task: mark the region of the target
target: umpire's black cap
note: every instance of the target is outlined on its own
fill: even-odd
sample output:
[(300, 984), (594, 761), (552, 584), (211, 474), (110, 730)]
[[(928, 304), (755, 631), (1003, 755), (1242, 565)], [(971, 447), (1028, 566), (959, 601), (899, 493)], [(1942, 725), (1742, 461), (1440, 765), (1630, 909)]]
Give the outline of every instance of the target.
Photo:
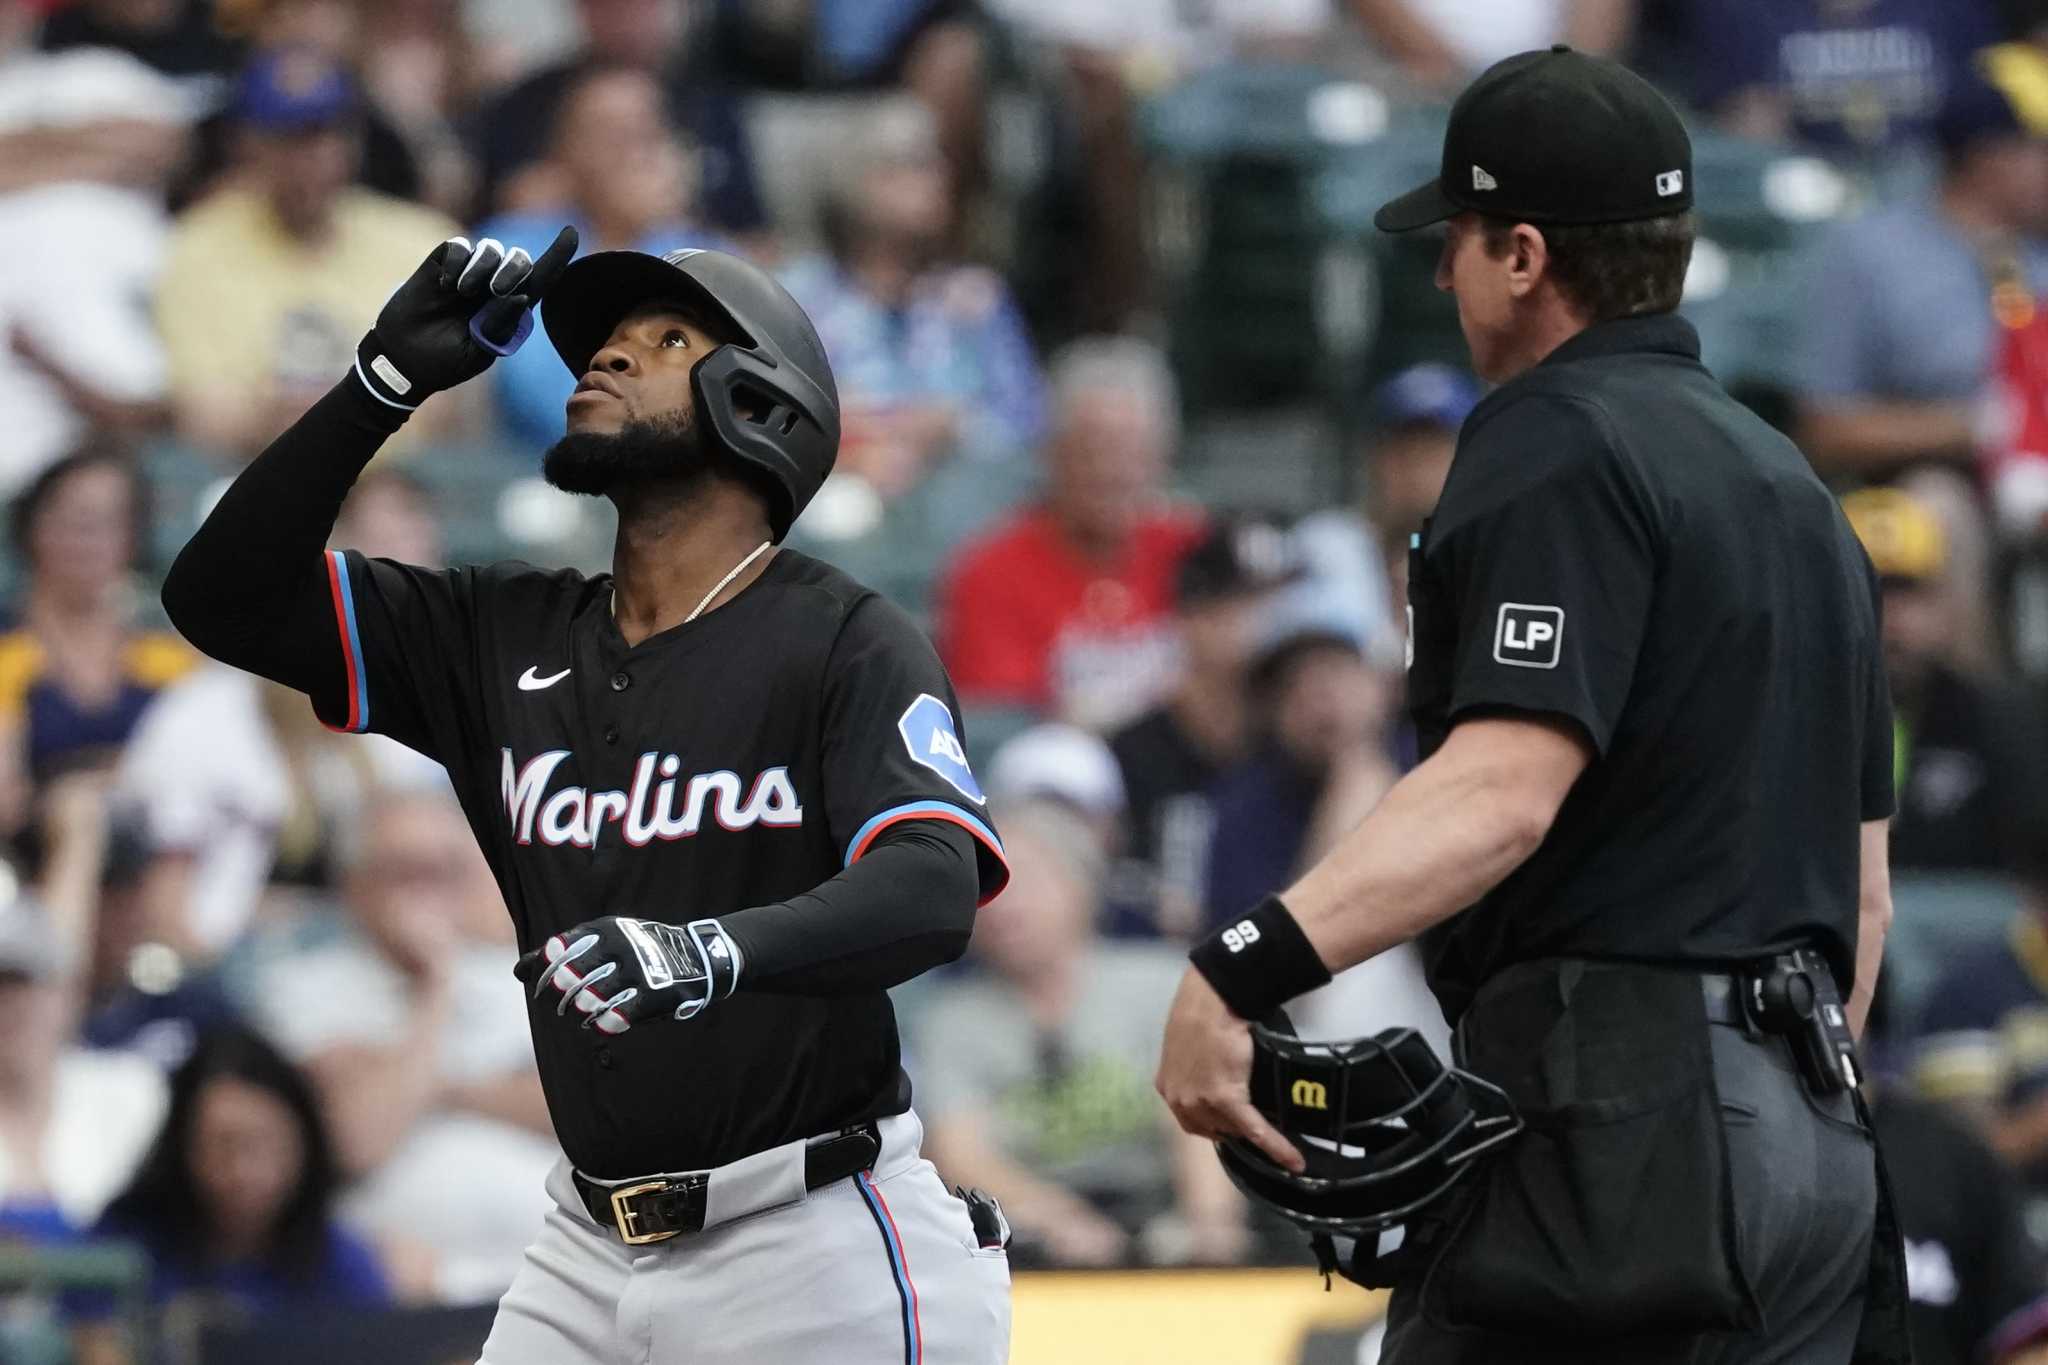
[(1446, 131), (1439, 177), (1379, 208), (1374, 224), (1384, 232), (1404, 232), (1437, 223), (1466, 210), (1536, 224), (1596, 224), (1658, 217), (1691, 209), (1693, 198), (1691, 141), (1674, 107), (1646, 81), (1615, 61), (1581, 54), (1563, 44), (1506, 58), (1480, 75), (1455, 101)]

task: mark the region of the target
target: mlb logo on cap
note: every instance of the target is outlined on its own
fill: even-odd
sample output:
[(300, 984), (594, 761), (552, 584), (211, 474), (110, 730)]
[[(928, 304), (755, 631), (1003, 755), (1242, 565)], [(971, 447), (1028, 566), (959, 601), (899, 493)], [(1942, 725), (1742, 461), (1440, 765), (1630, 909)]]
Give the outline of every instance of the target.
[(1670, 197), (1683, 193), (1684, 183), (1684, 174), (1682, 170), (1671, 170), (1659, 174), (1656, 178), (1656, 190), (1659, 197)]

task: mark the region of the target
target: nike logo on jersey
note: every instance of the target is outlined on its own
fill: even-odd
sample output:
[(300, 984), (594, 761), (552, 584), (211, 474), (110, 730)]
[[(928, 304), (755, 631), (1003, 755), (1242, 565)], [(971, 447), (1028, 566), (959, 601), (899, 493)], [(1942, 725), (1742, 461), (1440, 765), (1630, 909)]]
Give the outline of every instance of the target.
[(724, 770), (681, 777), (679, 755), (644, 752), (637, 761), (629, 790), (594, 790), (573, 786), (546, 792), (553, 773), (573, 752), (565, 749), (546, 751), (518, 766), (509, 747), (502, 749), (501, 788), (514, 836), (520, 845), (594, 847), (606, 822), (620, 822), (626, 844), (641, 848), (656, 839), (670, 841), (696, 836), (707, 814), (724, 830), (736, 832), (758, 825), (774, 828), (800, 827), (804, 812), (783, 765), (764, 770), (748, 785), (734, 772)]
[(568, 675), (571, 670), (566, 668), (557, 673), (544, 678), (537, 677), (535, 667), (530, 666), (518, 677), (517, 684), (520, 690), (531, 691), (544, 690)]

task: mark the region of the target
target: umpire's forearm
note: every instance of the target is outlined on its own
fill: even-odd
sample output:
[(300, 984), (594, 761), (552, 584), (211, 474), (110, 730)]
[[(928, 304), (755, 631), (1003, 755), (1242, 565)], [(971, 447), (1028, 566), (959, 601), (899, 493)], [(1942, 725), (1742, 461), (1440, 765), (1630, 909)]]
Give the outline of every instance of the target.
[(193, 645), (213, 657), (309, 693), (331, 681), (343, 666), (337, 652), (322, 553), (342, 504), (357, 475), (404, 420), (406, 412), (381, 404), (351, 373), (242, 471), (173, 563), (161, 598), (169, 618)]
[(1483, 719), (1461, 722), (1438, 752), (1397, 783), (1347, 838), (1282, 897), (1328, 970), (1339, 972), (1410, 938), (1480, 899), (1536, 851), (1588, 757), (1584, 742), (1564, 727), (1531, 720)]

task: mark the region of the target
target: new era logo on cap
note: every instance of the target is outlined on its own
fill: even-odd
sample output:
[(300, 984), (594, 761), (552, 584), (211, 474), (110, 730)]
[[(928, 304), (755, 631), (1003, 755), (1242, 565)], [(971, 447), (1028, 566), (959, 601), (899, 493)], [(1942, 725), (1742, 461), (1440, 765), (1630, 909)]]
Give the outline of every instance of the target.
[(1499, 609), (1494, 650), (1494, 660), (1505, 665), (1552, 670), (1558, 665), (1564, 622), (1564, 610), (1555, 606), (1504, 602)]
[(1656, 192), (1661, 197), (1670, 197), (1683, 193), (1684, 183), (1684, 174), (1682, 170), (1671, 170), (1659, 174), (1656, 178)]
[(1498, 183), (1494, 177), (1475, 163), (1472, 167), (1472, 183), (1474, 191), (1490, 191), (1498, 188)]

